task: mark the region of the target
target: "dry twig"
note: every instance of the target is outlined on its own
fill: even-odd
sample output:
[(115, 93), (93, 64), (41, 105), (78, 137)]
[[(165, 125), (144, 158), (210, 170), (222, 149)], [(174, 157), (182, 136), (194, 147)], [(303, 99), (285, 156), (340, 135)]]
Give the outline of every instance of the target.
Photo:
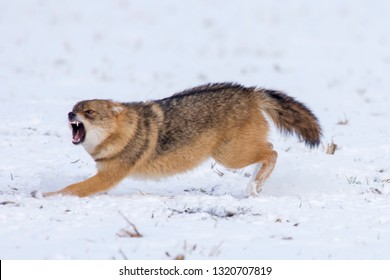
[(144, 236), (143, 235), (139, 233), (139, 232), (134, 224), (128, 220), (126, 216), (124, 216), (119, 210), (119, 213), (125, 220), (128, 224), (133, 230), (133, 231), (128, 230), (124, 229), (117, 233), (117, 236), (122, 237), (140, 238)]

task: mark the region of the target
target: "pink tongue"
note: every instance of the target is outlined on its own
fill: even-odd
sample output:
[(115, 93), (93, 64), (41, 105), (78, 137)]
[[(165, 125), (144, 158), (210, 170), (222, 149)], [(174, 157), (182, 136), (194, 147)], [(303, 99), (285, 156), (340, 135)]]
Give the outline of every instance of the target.
[(75, 142), (79, 142), (80, 140), (80, 138), (79, 131), (77, 131), (73, 138), (74, 143)]

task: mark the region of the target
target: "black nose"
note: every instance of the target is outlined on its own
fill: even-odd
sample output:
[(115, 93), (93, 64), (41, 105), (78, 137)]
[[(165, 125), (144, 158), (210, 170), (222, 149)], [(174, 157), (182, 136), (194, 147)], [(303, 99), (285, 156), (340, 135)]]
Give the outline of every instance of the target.
[(76, 117), (76, 114), (73, 112), (69, 112), (68, 115), (69, 120), (70, 120)]

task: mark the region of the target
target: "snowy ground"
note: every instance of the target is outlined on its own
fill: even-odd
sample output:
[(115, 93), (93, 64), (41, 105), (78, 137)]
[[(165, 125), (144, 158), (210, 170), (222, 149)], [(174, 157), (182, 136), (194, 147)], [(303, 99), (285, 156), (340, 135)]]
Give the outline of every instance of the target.
[[(386, 1), (343, 0), (317, 1), (303, 0), (225, 1), (221, 0), (175, 1), (78, 1), (27, 0), (0, 2), (0, 259), (171, 259), (181, 255), (188, 259), (390, 259), (390, 253), (390, 80), (390, 3)], [(310, 150), (293, 138), (284, 138), (274, 131), (270, 137), (279, 155), (277, 166), (258, 198), (246, 197), (245, 193), (252, 167), (232, 172), (209, 161), (193, 171), (156, 182), (127, 179), (109, 193), (82, 199), (71, 197), (32, 198), (30, 193), (56, 190), (95, 174), (94, 162), (81, 147), (72, 145), (66, 118), (68, 112), (77, 101), (90, 98), (109, 98), (121, 101), (144, 100), (165, 97), (183, 89), (204, 83), (226, 81), (283, 90), (306, 104), (317, 114), (324, 130), (323, 144), (318, 150)], [(126, 219), (135, 225), (142, 238), (127, 237), (125, 231), (134, 231)], [(325, 154), (326, 146), (333, 141), (339, 146), (334, 155)]]

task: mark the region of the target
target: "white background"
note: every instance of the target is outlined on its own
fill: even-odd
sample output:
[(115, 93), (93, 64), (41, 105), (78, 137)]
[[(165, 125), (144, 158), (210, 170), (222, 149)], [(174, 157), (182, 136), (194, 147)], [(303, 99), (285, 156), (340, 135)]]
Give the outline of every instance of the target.
[[(282, 280), (287, 278), (292, 279), (316, 279), (320, 280), (353, 278), (357, 280), (364, 279), (373, 279), (384, 280), (389, 278), (389, 261), (312, 261), (290, 261), (282, 260), (264, 261), (244, 260), (225, 261), (218, 260), (208, 261), (202, 260), (180, 261), (165, 260), (155, 261), (65, 261), (37, 261), (3, 261), (2, 272), (2, 279), (9, 280), (16, 280), (25, 278), (46, 280), (55, 278), (59, 280), (72, 278), (115, 279), (243, 279), (247, 280), (252, 279)], [(220, 267), (271, 267), (273, 271), (268, 275), (258, 275), (254, 274), (250, 275), (214, 275), (214, 267), (218, 272)], [(120, 275), (120, 270), (126, 267), (132, 274)], [(156, 276), (156, 268), (159, 272), (161, 267), (163, 276)], [(189, 276), (184, 274), (192, 273), (196, 271), (196, 275)], [(173, 272), (172, 275), (165, 274), (169, 271)], [(139, 274), (133, 274), (137, 271)]]

